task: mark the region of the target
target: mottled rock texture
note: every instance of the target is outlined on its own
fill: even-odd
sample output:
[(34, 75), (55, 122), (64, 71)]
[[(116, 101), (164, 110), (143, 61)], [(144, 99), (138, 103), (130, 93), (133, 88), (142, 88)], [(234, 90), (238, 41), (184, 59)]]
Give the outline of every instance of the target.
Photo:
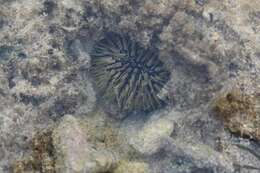
[(120, 165), (115, 169), (114, 173), (137, 173), (135, 172), (142, 173), (149, 173), (150, 171), (147, 164), (140, 162), (126, 162), (124, 161), (118, 164)]
[(32, 139), (30, 147), (32, 151), (31, 155), (25, 157), (21, 160), (16, 161), (12, 166), (12, 172), (16, 173), (33, 172), (38, 172), (55, 173), (56, 171), (55, 165), (56, 157), (55, 149), (54, 149), (52, 137), (52, 132), (49, 128), (47, 131), (37, 133), (33, 139)]
[(57, 153), (56, 164), (56, 172), (65, 173), (75, 173), (79, 172), (92, 173), (107, 172), (111, 170), (115, 165), (117, 161), (116, 154), (113, 153), (89, 142), (88, 141), (88, 135), (89, 129), (87, 129), (82, 124), (81, 126), (79, 121), (70, 115), (66, 115), (59, 126), (54, 131), (53, 135), (54, 145), (56, 149)]
[(234, 133), (237, 133), (242, 136), (246, 136), (253, 139), (258, 140), (260, 139), (260, 125), (259, 102), (259, 98), (256, 97), (258, 96), (252, 95), (250, 96), (245, 94), (238, 90), (232, 90), (224, 95), (218, 99), (216, 101), (214, 109), (217, 115), (224, 123), (224, 125)]
[[(0, 172), (7, 173), (12, 172), (14, 163), (18, 163), (16, 168), (23, 171), (26, 158), (36, 157), (32, 142), (38, 139), (39, 133), (46, 130), (73, 127), (73, 123), (64, 123), (66, 115), (70, 115), (70, 121), (76, 121), (85, 124), (79, 141), (91, 140), (87, 144), (92, 144), (95, 148), (117, 153), (119, 160), (111, 171), (119, 172), (123, 169), (146, 171), (153, 173), (238, 173), (258, 173), (260, 169), (260, 149), (258, 127), (259, 120), (252, 117), (259, 117), (260, 69), (260, 4), (258, 0), (132, 0), (0, 0), (0, 143)], [(90, 72), (90, 53), (95, 42), (101, 39), (104, 33), (109, 32), (128, 33), (131, 38), (145, 47), (153, 47), (161, 51), (159, 56), (170, 71), (170, 78), (165, 87), (169, 102), (168, 106), (161, 110), (154, 111), (149, 114), (133, 113), (125, 116), (97, 95)], [(62, 158), (63, 153), (71, 153), (74, 149), (60, 150), (64, 145), (71, 147), (67, 142), (77, 137), (73, 135), (76, 130), (71, 128), (68, 139), (63, 138), (64, 134), (58, 135), (64, 143), (59, 143), (60, 149), (56, 148), (57, 158)], [(49, 158), (44, 163), (40, 161), (40, 169), (48, 170), (53, 165), (51, 156), (47, 152), (40, 152), (40, 157)], [(239, 96), (230, 100), (225, 96), (235, 88), (239, 91), (239, 95), (254, 99), (248, 102)], [(61, 162), (61, 171), (67, 171), (64, 165), (74, 165), (73, 160), (67, 159), (67, 163)], [(248, 119), (243, 118), (250, 112), (253, 107), (255, 115)], [(215, 107), (220, 107), (216, 117)], [(236, 117), (241, 117), (246, 121), (239, 121)], [(89, 160), (84, 155), (83, 160)]]

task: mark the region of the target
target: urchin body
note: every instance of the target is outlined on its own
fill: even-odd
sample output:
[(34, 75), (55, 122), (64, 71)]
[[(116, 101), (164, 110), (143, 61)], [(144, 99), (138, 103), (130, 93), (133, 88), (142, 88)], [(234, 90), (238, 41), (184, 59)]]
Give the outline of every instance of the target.
[(105, 99), (111, 102), (116, 103), (118, 108), (122, 111), (130, 112), (131, 111), (151, 111), (165, 105), (165, 99), (160, 97), (159, 94), (161, 90), (170, 78), (170, 72), (165, 67), (162, 61), (159, 59), (158, 50), (150, 48), (146, 49), (137, 42), (131, 40), (127, 34), (118, 34), (110, 31), (109, 33), (105, 34), (104, 38), (99, 41), (95, 44), (91, 53), (91, 73), (100, 95)]

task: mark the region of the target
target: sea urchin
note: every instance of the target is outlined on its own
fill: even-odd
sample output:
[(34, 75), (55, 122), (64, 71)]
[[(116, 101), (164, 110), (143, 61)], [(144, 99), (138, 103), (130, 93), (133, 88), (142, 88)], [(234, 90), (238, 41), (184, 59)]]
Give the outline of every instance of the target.
[(159, 50), (152, 48), (145, 49), (141, 44), (132, 40), (128, 34), (119, 34), (112, 32), (107, 32), (104, 37), (95, 44), (91, 53), (91, 72), (98, 91), (104, 100), (109, 101), (113, 104), (116, 104), (120, 111), (128, 112), (133, 111), (140, 111), (149, 112), (165, 105), (166, 101), (160, 94), (162, 89), (169, 79), (170, 77), (170, 73), (159, 58)]

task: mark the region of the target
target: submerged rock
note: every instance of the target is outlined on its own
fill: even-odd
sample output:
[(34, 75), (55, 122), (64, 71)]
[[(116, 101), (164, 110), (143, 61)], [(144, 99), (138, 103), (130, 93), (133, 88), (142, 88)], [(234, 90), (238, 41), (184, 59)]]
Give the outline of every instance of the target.
[[(16, 172), (48, 172), (53, 171), (65, 173), (82, 172), (123, 172), (180, 173), (203, 172), (212, 173), (255, 173), (259, 172), (259, 119), (260, 49), (259, 45), (260, 21), (259, 0), (142, 0), (21, 0), (0, 0), (0, 140), (0, 172), (9, 173), (13, 163), (17, 162), (14, 167)], [(105, 73), (103, 77), (122, 74), (121, 80), (114, 79), (114, 84), (120, 83), (117, 89), (105, 88), (107, 95), (112, 95), (115, 103), (105, 99), (94, 84), (99, 79), (105, 86), (104, 79), (94, 78), (91, 69), (93, 64), (91, 52), (104, 34), (109, 32), (128, 34), (134, 43), (142, 45), (142, 50), (153, 48), (171, 75), (160, 81), (164, 76), (153, 75), (157, 79), (149, 80), (150, 75), (137, 73), (127, 77), (122, 70), (131, 66), (126, 72), (130, 73), (145, 64), (133, 61), (121, 62), (119, 69), (108, 63), (113, 63), (112, 59), (104, 59), (108, 66), (113, 67), (110, 74), (98, 67), (97, 72)], [(147, 114), (140, 111), (131, 111), (126, 117), (117, 111), (118, 103), (122, 104), (125, 111), (154, 107), (153, 111)], [(159, 80), (159, 86), (153, 91), (145, 88), (136, 90), (136, 87), (155, 86), (155, 83), (145, 84), (150, 81), (155, 82)], [(169, 96), (169, 104), (157, 110), (160, 101)], [(218, 121), (212, 114), (212, 102), (215, 107), (215, 112), (222, 121)], [(130, 99), (132, 91), (127, 88), (138, 91), (138, 96), (134, 99)], [(135, 84), (138, 75), (143, 76), (142, 85)], [(49, 129), (50, 125), (54, 130), (53, 134), (45, 133), (43, 129)], [(242, 88), (238, 93), (226, 89), (234, 87)], [(164, 69), (158, 62), (154, 71)], [(242, 149), (233, 143), (244, 145)], [(166, 116), (162, 115), (164, 111), (169, 111)], [(109, 46), (109, 53), (115, 49)], [(111, 92), (118, 89), (118, 95)], [(97, 112), (103, 112), (102, 118)], [(109, 37), (108, 41), (116, 41)], [(30, 141), (36, 141), (32, 146)]]
[(167, 145), (167, 139), (171, 134), (174, 128), (174, 124), (172, 120), (166, 117), (161, 118), (155, 117), (157, 118), (153, 118), (144, 124), (142, 128), (134, 130), (135, 131), (129, 134), (129, 138), (128, 140), (130, 145), (136, 149), (136, 150), (142, 154), (147, 155), (151, 155), (157, 152), (161, 149), (166, 145)]
[(88, 140), (86, 132), (86, 127), (82, 126), (77, 119), (70, 115), (66, 115), (63, 119), (58, 127), (54, 131), (53, 136), (54, 144), (57, 154), (57, 158), (56, 162), (57, 172), (60, 173), (95, 173), (106, 172), (112, 169), (115, 165), (117, 161), (116, 155), (112, 152), (107, 150), (97, 148), (92, 144)]
[(52, 139), (52, 130), (42, 132), (38, 132), (32, 140), (31, 142), (30, 149), (32, 150), (32, 154), (30, 156), (23, 158), (25, 159), (15, 161), (12, 167), (12, 169), (13, 173), (20, 173), (35, 172), (54, 173), (56, 172), (55, 165), (55, 161), (56, 157)]
[(237, 89), (234, 89), (223, 96), (217, 99), (214, 106), (214, 110), (217, 115), (223, 122), (226, 128), (228, 128), (231, 132), (236, 133), (243, 137), (244, 136), (258, 140), (260, 140), (260, 114), (258, 106), (259, 102), (259, 98), (256, 98), (256, 96), (246, 94), (241, 91)]
[(118, 165), (116, 169), (112, 172), (115, 173), (150, 173), (150, 171), (148, 166), (149, 165), (143, 162), (133, 162), (121, 161)]

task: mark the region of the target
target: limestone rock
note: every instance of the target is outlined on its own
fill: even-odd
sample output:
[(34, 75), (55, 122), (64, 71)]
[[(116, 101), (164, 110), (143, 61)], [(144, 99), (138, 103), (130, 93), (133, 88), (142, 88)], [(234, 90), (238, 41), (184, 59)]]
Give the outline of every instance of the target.
[(148, 166), (149, 165), (143, 162), (132, 162), (122, 161), (118, 164), (120, 165), (115, 169), (113, 173), (148, 173), (150, 172)]
[(115, 157), (113, 153), (105, 150), (100, 150), (87, 141), (87, 135), (84, 129), (85, 127), (81, 126), (77, 119), (70, 115), (66, 115), (59, 126), (54, 131), (53, 135), (54, 143), (57, 153), (57, 163), (56, 161), (57, 168), (57, 172), (64, 173), (96, 173), (109, 171), (113, 167), (116, 162)]
[(132, 146), (141, 153), (150, 155), (155, 153), (159, 151), (160, 149), (164, 147), (166, 140), (170, 135), (174, 129), (173, 122), (167, 118), (161, 118), (153, 120), (153, 119), (149, 121), (138, 131), (137, 131), (135, 135), (133, 135), (129, 141)]

